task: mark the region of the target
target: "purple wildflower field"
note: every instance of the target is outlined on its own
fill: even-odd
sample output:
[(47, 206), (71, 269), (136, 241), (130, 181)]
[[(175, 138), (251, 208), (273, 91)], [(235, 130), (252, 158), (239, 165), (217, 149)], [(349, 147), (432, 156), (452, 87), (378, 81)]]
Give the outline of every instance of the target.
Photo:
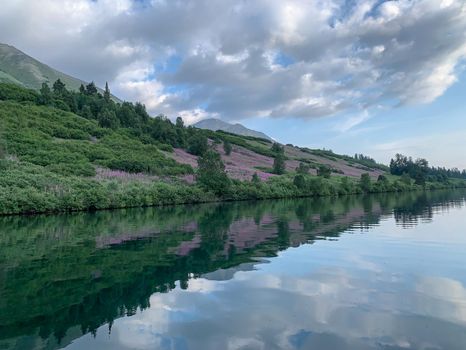
[(96, 171), (95, 180), (108, 180), (131, 181), (135, 180), (142, 181), (150, 181), (159, 180), (159, 176), (150, 175), (142, 173), (131, 173), (119, 170), (113, 170), (106, 168), (96, 167)]
[[(325, 164), (331, 167), (342, 171), (347, 176), (355, 177), (359, 178), (363, 173), (369, 173), (372, 178), (376, 178), (385, 172), (376, 169), (371, 171), (366, 170), (357, 168), (348, 164), (345, 160), (339, 159), (336, 161), (331, 160), (324, 157), (309, 154), (293, 147), (285, 146), (285, 153), (287, 157), (294, 158), (306, 158), (317, 163), (321, 164)], [(311, 173), (316, 173), (316, 171), (311, 168)]]

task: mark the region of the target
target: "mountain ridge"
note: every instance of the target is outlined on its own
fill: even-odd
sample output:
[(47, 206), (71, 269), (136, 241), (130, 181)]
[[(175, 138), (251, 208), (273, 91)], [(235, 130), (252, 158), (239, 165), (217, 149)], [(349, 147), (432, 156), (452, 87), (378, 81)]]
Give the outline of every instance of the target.
[(215, 131), (219, 130), (235, 134), (242, 136), (250, 136), (265, 139), (271, 141), (275, 141), (271, 137), (262, 132), (250, 129), (239, 123), (232, 124), (217, 118), (207, 118), (209, 119), (204, 119), (192, 125), (197, 128), (210, 130)]

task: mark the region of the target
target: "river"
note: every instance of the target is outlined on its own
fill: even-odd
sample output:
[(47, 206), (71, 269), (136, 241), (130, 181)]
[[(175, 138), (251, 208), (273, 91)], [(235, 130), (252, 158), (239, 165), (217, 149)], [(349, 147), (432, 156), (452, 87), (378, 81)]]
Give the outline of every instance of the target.
[(238, 349), (349, 349), (353, 350), (378, 349), (466, 349), (466, 191), (433, 191), (362, 196), (226, 203), (37, 216), (0, 217), (0, 349)]

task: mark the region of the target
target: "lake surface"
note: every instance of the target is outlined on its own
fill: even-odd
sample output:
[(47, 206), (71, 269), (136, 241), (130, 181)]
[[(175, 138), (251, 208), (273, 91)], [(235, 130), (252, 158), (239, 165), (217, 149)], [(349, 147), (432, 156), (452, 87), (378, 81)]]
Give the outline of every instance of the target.
[(68, 215), (0, 218), (0, 349), (319, 349), (349, 349), (354, 350), (377, 349), (466, 349), (466, 191), (437, 191), (428, 193), (389, 194), (379, 196), (265, 201), (109, 211)]

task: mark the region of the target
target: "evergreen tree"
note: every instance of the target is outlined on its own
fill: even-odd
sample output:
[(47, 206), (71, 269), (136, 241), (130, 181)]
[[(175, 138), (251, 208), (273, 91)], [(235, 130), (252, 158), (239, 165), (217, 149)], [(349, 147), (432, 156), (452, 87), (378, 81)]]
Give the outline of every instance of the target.
[(278, 143), (273, 143), (272, 147), (271, 148), (272, 152), (277, 153), (284, 153), (284, 149), (283, 146), (282, 146)]
[(176, 120), (176, 124), (175, 124), (177, 128), (184, 128), (184, 122), (182, 118), (181, 117), (177, 117)]
[(108, 86), (108, 82), (107, 81), (105, 85), (104, 96), (103, 94), (104, 98), (104, 99), (106, 102), (110, 102), (111, 98), (111, 96), (110, 91)]
[(227, 156), (229, 156), (231, 154), (232, 148), (231, 143), (229, 141), (225, 140), (223, 144), (224, 151)]
[(59, 79), (58, 79), (54, 82), (53, 87), (53, 91), (55, 95), (62, 95), (66, 90), (65, 84)]
[(86, 86), (86, 94), (92, 96), (97, 94), (98, 92), (98, 90), (94, 82), (92, 82), (87, 85)]
[(278, 175), (281, 175), (285, 173), (286, 166), (284, 154), (283, 153), (279, 153), (275, 156), (273, 166), (273, 172)]
[(48, 84), (44, 82), (41, 87), (40, 92), (39, 103), (45, 105), (50, 105), (52, 102), (52, 93), (50, 88)]
[(212, 149), (208, 149), (203, 155), (198, 158), (198, 167), (196, 179), (199, 184), (208, 190), (212, 190), (215, 194), (220, 195), (225, 194), (228, 190), (231, 184), (231, 182), (227, 175), (225, 171), (225, 166), (221, 159), (220, 155)]

